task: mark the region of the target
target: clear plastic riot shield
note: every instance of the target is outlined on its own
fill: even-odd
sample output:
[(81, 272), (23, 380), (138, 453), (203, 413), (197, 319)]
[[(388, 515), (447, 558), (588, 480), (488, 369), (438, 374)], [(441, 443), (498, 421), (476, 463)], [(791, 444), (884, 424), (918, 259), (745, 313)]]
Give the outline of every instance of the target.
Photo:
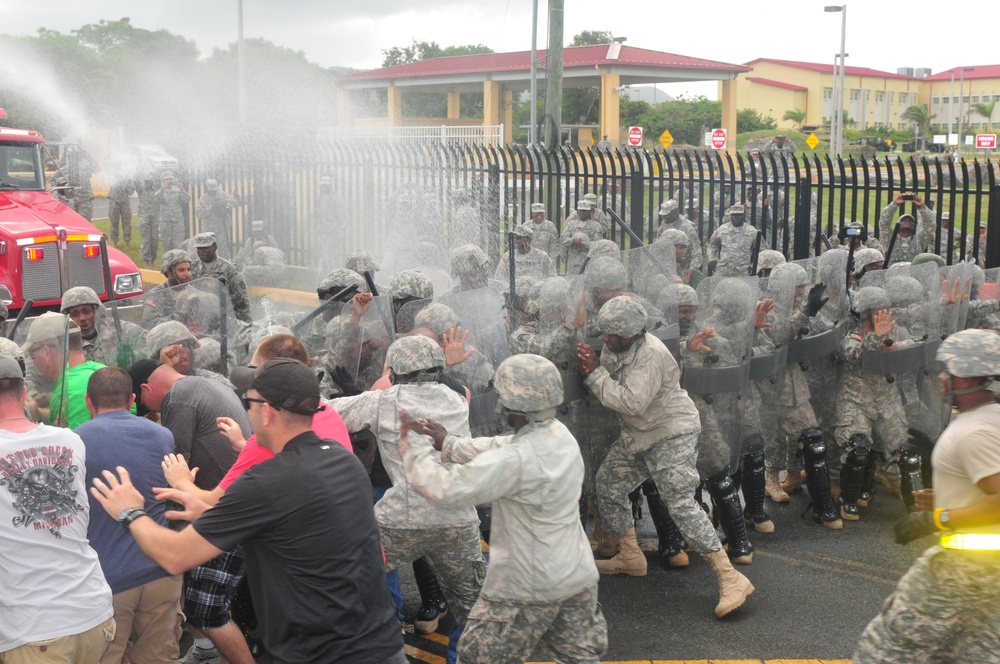
[[(839, 346), (844, 331), (843, 318), (844, 312), (840, 310), (840, 305), (847, 299), (837, 292), (837, 287), (821, 281), (820, 259), (810, 258), (789, 263), (799, 266), (805, 274), (805, 285), (797, 287), (793, 309), (801, 312), (808, 308), (810, 293), (815, 291), (815, 297), (820, 301), (826, 299), (821, 308), (808, 318), (808, 324), (802, 327), (792, 326), (789, 331), (787, 363), (806, 364), (816, 359), (833, 356)], [(842, 284), (839, 278), (835, 283)]]
[(939, 268), (941, 278), (942, 306), (942, 332), (946, 335), (966, 329), (969, 314), (971, 293), (977, 268), (973, 263), (965, 262)]
[(1000, 318), (997, 314), (1000, 310), (1000, 269), (994, 268), (986, 270), (976, 267), (971, 290), (967, 328), (975, 328), (1000, 330)]
[(755, 336), (754, 350), (750, 366), (750, 379), (754, 381), (771, 380), (785, 367), (789, 348), (788, 342), (795, 312), (794, 307), (798, 285), (798, 272), (790, 267), (782, 270), (780, 265), (773, 270), (768, 278), (760, 280), (760, 290), (758, 302), (773, 306), (766, 319), (769, 326), (758, 331)]
[(537, 334), (533, 342), (525, 344), (523, 348), (516, 348), (512, 345), (511, 352), (528, 352), (544, 356), (555, 364), (562, 376), (565, 404), (584, 398), (588, 392), (580, 375), (577, 344), (578, 336), (575, 324), (581, 305), (581, 296), (579, 284), (575, 287), (568, 278), (554, 277), (544, 281), (539, 290), (538, 303)]
[(677, 317), (676, 286), (678, 282), (676, 270), (675, 249), (672, 242), (663, 238), (645, 247), (632, 249), (622, 253), (621, 259), (626, 268), (629, 278), (629, 290), (640, 299), (647, 311), (647, 331), (660, 339), (675, 356), (679, 356), (680, 337)]

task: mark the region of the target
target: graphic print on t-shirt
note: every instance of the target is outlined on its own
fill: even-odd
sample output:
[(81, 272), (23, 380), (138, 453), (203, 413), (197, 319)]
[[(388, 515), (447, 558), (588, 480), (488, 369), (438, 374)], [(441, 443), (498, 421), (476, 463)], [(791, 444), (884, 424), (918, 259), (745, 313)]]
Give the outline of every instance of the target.
[(14, 527), (32, 528), (36, 530), (49, 530), (54, 537), (61, 538), (61, 528), (73, 523), (74, 515), (85, 508), (77, 500), (74, 476), (81, 470), (73, 463), (73, 450), (67, 447), (54, 445), (43, 445), (18, 450), (0, 458), (0, 486), (6, 487), (12, 501), (12, 507), (19, 514), (12, 519)]

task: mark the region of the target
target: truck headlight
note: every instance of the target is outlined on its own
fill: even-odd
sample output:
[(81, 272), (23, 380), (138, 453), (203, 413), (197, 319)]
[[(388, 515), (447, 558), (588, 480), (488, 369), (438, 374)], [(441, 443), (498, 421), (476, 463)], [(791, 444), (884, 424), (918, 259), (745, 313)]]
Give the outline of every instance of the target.
[(131, 295), (142, 292), (143, 286), (140, 273), (130, 273), (116, 276), (114, 287), (115, 296), (124, 296)]

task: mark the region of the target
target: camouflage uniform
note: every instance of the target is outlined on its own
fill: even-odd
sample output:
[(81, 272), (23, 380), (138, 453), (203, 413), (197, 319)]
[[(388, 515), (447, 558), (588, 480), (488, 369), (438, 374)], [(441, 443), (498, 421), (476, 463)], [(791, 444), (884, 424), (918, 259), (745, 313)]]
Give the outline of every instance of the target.
[[(528, 253), (522, 254), (515, 247), (515, 275), (519, 277), (523, 276), (544, 279), (555, 275), (555, 268), (550, 256), (532, 245)], [(494, 275), (494, 279), (500, 282), (506, 280), (509, 284), (508, 262), (510, 254), (506, 254), (501, 258)], [(525, 224), (517, 227), (512, 231), (516, 238), (527, 238), (528, 242), (533, 240), (533, 230)]]
[(278, 244), (274, 237), (270, 234), (265, 232), (264, 220), (255, 220), (251, 222), (251, 233), (240, 250), (234, 262), (240, 270), (243, 270), (245, 264), (253, 260), (254, 252), (261, 244), (267, 247), (278, 249)]
[[(156, 326), (148, 332), (146, 339), (146, 350), (148, 357), (159, 361), (161, 351), (168, 346), (184, 343), (188, 343), (194, 346), (192, 354), (200, 343), (193, 333), (178, 321), (167, 321)], [(190, 372), (186, 375), (203, 377), (212, 379), (229, 389), (236, 391), (235, 386), (225, 377), (215, 372), (197, 367), (193, 362)]]
[[(552, 417), (563, 396), (560, 374), (552, 363), (535, 355), (518, 355), (505, 360), (497, 370), (496, 386), (504, 409), (525, 414), (527, 421), (514, 435), (471, 439), (449, 434), (444, 441), (439, 462), (427, 437), (412, 433), (399, 442), (407, 479), (438, 505), (455, 507), (493, 501), (493, 522), (490, 565), (479, 599), (473, 607), (459, 645), (460, 661), (474, 663), (521, 663), (536, 649), (558, 661), (598, 664), (607, 646), (607, 628), (597, 600), (598, 577), (589, 544), (576, 516), (584, 465), (570, 433)], [(447, 467), (441, 463), (454, 462), (461, 467)]]
[[(907, 238), (897, 235), (890, 260), (891, 264), (911, 261), (918, 254), (933, 246), (936, 227), (936, 222), (933, 211), (925, 205), (917, 207), (917, 212), (920, 218), (919, 222), (910, 214), (902, 215), (900, 220), (907, 216), (914, 221), (915, 231), (913, 235)], [(878, 222), (881, 243), (887, 251), (893, 230), (892, 221), (899, 207), (896, 203), (891, 201), (881, 212)]]
[(73, 307), (81, 305), (91, 305), (94, 309), (95, 317), (92, 337), (82, 337), (83, 349), (87, 361), (93, 361), (109, 366), (116, 366), (127, 370), (134, 361), (145, 358), (146, 330), (135, 324), (126, 320), (121, 320), (121, 336), (117, 331), (112, 314), (106, 311), (95, 292), (88, 287), (73, 287), (64, 292), (61, 302), (60, 312), (67, 313)]
[[(197, 258), (192, 264), (192, 278), (196, 279), (212, 276), (225, 282), (236, 319), (246, 323), (252, 323), (249, 299), (246, 282), (236, 265), (218, 254), (217, 259), (207, 264)], [(199, 233), (195, 238), (195, 248), (217, 244), (217, 237), (212, 233)]]
[[(726, 222), (714, 231), (708, 244), (708, 263), (717, 262), (714, 276), (727, 277), (748, 276), (751, 265), (753, 249), (758, 233), (758, 229), (745, 222), (739, 228), (730, 222)], [(734, 208), (742, 208), (742, 206), (732, 206), (729, 213), (734, 213)]]
[(144, 181), (138, 191), (138, 229), (142, 242), (142, 258), (148, 264), (155, 260), (159, 241), (157, 233), (157, 219), (158, 203), (155, 197), (156, 190), (154, 181)]
[[(183, 208), (189, 204), (191, 199), (190, 194), (173, 182), (170, 186), (158, 188), (154, 194), (157, 212), (157, 233), (164, 253), (174, 249), (185, 236)], [(174, 179), (169, 172), (163, 174), (164, 181)]]
[(109, 203), (109, 218), (110, 238), (111, 242), (117, 244), (119, 240), (119, 225), (121, 229), (121, 235), (127, 245), (131, 242), (132, 228), (131, 224), (132, 216), (130, 200), (131, 195), (135, 188), (135, 183), (131, 179), (118, 178), (111, 184), (107, 198)]
[(703, 265), (703, 253), (701, 240), (696, 227), (692, 222), (682, 215), (672, 222), (667, 222), (666, 217), (672, 212), (679, 209), (677, 200), (669, 199), (662, 202), (659, 208), (659, 223), (655, 233), (658, 239), (669, 229), (676, 229), (685, 233), (689, 241), (688, 248), (689, 266), (694, 269), (701, 269)]
[[(183, 290), (184, 285), (177, 287), (171, 287), (169, 282), (164, 282), (150, 290), (143, 302), (143, 309), (141, 323), (147, 329), (160, 322), (175, 319), (176, 301), (177, 292)], [(186, 262), (193, 264), (194, 259), (184, 251), (177, 249), (164, 253), (161, 262), (161, 273), (166, 275), (168, 271), (178, 264)]]
[(91, 180), (93, 173), (93, 164), (89, 156), (81, 151), (75, 171), (78, 181), (69, 183), (73, 186), (72, 206), (75, 211), (90, 222), (93, 216), (93, 203), (94, 195)]
[(687, 257), (685, 261), (677, 264), (677, 271), (681, 282), (693, 288), (697, 288), (699, 283), (705, 278), (704, 273), (700, 270), (693, 267), (691, 263), (691, 256), (692, 248), (690, 243), (690, 239), (686, 233), (678, 229), (672, 228), (668, 228), (659, 236), (658, 241), (668, 241), (672, 243), (674, 247), (682, 246), (687, 248)]
[[(557, 259), (561, 252), (558, 230), (553, 222), (544, 218), (538, 223), (534, 219), (525, 223), (534, 231), (533, 247), (545, 253), (554, 261)], [(537, 212), (545, 212), (545, 208), (543, 204), (531, 204), (531, 211), (533, 214)]]
[(196, 206), (196, 213), (199, 219), (201, 232), (213, 232), (218, 240), (218, 250), (219, 256), (226, 259), (230, 257), (232, 249), (231, 231), (232, 221), (232, 213), (238, 204), (235, 197), (219, 189), (218, 184), (215, 180), (210, 179), (205, 182), (206, 192), (199, 200)]
[[(561, 238), (562, 254), (565, 266), (565, 274), (570, 275), (578, 274), (584, 259), (589, 251), (591, 241), (602, 240), (603, 233), (600, 224), (592, 217), (585, 221), (570, 217), (565, 224)], [(591, 209), (586, 201), (580, 201), (579, 205), (586, 206), (586, 209)], [(575, 243), (579, 239), (579, 244)]]
[(480, 247), (472, 244), (466, 244), (453, 249), (451, 256), (451, 277), (458, 282), (451, 291), (457, 293), (477, 289), (485, 286), (488, 281), (489, 271), (489, 259)]

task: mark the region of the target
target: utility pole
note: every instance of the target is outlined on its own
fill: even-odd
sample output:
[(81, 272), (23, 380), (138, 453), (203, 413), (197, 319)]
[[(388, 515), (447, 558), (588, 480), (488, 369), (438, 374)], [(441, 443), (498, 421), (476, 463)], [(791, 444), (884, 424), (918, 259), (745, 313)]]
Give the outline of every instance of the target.
[(545, 112), (545, 147), (550, 150), (559, 147), (561, 138), (562, 91), (563, 65), (563, 38), (564, 0), (548, 0), (548, 39), (546, 85)]
[(245, 72), (244, 43), (243, 20), (243, 0), (237, 0), (238, 18), (238, 45), (237, 49), (238, 59), (238, 114), (240, 125), (245, 124), (246, 120), (246, 95)]
[(532, 5), (532, 33), (531, 52), (530, 111), (529, 143), (534, 145), (537, 141), (537, 67), (538, 63), (537, 50), (538, 6), (539, 0), (533, 0)]

